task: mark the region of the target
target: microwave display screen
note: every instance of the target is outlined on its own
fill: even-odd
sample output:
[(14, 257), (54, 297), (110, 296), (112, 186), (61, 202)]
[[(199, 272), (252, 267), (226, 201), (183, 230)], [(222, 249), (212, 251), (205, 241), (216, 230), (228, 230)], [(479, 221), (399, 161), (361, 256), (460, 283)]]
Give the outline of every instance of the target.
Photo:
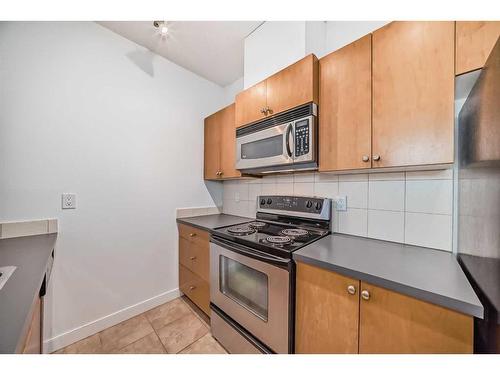
[(295, 125), (295, 158), (309, 153), (309, 119), (304, 119), (306, 120), (297, 121)]
[(279, 135), (251, 142), (245, 143), (241, 145), (241, 159), (259, 159), (269, 157), (279, 156), (283, 154), (283, 135)]

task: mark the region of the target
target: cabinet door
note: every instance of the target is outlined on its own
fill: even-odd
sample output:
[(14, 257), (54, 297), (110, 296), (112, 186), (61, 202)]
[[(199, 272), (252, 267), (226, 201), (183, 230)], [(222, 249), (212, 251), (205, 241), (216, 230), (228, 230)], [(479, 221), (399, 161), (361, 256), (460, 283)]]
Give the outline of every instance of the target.
[(319, 81), (318, 76), (319, 71), (318, 60), (315, 56), (311, 54), (273, 75), (267, 79), (267, 106), (270, 110), (270, 115), (275, 114), (309, 102), (313, 102), (317, 103), (319, 94), (318, 85)]
[(205, 119), (204, 128), (204, 179), (218, 179), (219, 177), (218, 173), (220, 170), (220, 131), (219, 114), (215, 113)]
[[(364, 354), (373, 353), (472, 353), (473, 347), (473, 318), (456, 312), (363, 282), (361, 282), (360, 325), (359, 352)], [(369, 293), (368, 300), (364, 299), (363, 295), (365, 291)]]
[(319, 171), (328, 171), (370, 168), (371, 166), (371, 60), (371, 35), (367, 35), (355, 42), (320, 59), (319, 134)]
[(237, 170), (235, 165), (236, 159), (236, 137), (235, 114), (235, 104), (233, 104), (220, 111), (221, 131), (221, 141), (220, 148), (221, 146), (220, 169), (222, 173), (221, 178), (233, 178), (240, 177), (241, 173)]
[(453, 163), (454, 99), (454, 22), (394, 22), (373, 32), (373, 106), (372, 135), (373, 167), (384, 167)]
[(265, 80), (237, 94), (235, 101), (235, 118), (236, 126), (239, 127), (259, 120), (265, 117), (267, 115), (263, 111), (267, 104), (266, 101), (266, 89), (267, 85)]
[(209, 306), (210, 300), (209, 284), (197, 275), (181, 264), (179, 266), (179, 287), (182, 292), (194, 303), (208, 315), (210, 315), (210, 310)]
[(484, 66), (487, 58), (500, 35), (500, 21), (456, 21), (456, 75), (460, 74), (481, 68)]
[[(358, 353), (359, 293), (358, 295), (359, 281), (310, 265), (298, 262), (297, 266), (296, 287), (296, 325), (295, 348), (296, 353)], [(348, 292), (349, 286), (354, 288), (353, 295)]]

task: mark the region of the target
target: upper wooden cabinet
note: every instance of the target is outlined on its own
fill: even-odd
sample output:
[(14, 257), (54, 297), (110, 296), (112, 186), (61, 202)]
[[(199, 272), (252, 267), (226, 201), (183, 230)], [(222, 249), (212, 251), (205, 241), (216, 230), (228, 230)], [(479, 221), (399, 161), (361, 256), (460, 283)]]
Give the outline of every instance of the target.
[(299, 262), (297, 262), (296, 291), (296, 324), (295, 347), (296, 353), (358, 353), (359, 299), (358, 293), (359, 281), (342, 275)]
[(235, 121), (235, 106), (232, 104), (206, 118), (204, 128), (204, 178), (210, 180), (217, 180), (241, 177), (241, 173), (235, 169), (236, 136)]
[(372, 104), (371, 89), (372, 76), (371, 67), (371, 35), (368, 35), (320, 59), (319, 64), (320, 71), (319, 124), (319, 171), (326, 171), (371, 168), (371, 108)]
[(456, 75), (475, 70), (483, 67), (487, 58), (500, 35), (500, 21), (456, 21)]
[(259, 120), (268, 116), (276, 114), (309, 102), (318, 102), (318, 59), (312, 54), (311, 54), (273, 75), (261, 82), (241, 92), (236, 96), (235, 107), (236, 126), (239, 127)]
[(393, 22), (373, 32), (373, 107), (372, 130), (372, 167), (399, 167), (419, 165), (453, 163), (454, 104), (454, 43), (455, 27), (454, 22)]
[(451, 353), (473, 353), (473, 318), (420, 300), (362, 282), (361, 287), (359, 353), (366, 354), (378, 353), (382, 354)]

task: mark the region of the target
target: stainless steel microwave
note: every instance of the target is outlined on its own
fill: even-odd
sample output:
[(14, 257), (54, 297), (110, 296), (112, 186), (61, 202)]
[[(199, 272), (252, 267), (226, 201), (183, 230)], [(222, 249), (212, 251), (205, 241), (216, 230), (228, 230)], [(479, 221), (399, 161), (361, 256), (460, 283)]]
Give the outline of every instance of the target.
[(238, 129), (236, 133), (236, 168), (245, 173), (254, 174), (262, 174), (274, 172), (284, 172), (300, 170), (312, 170), (317, 169), (317, 106), (313, 102)]

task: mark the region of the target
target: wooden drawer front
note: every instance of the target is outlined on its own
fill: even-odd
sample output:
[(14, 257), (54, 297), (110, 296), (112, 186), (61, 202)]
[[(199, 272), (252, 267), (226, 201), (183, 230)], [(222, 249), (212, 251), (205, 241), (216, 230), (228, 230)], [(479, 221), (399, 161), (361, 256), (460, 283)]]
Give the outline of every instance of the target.
[(178, 224), (179, 235), (184, 238), (191, 242), (195, 242), (202, 246), (209, 246), (209, 237), (210, 239), (209, 233), (203, 230), (197, 228), (182, 224)]
[(196, 274), (204, 280), (209, 282), (209, 251), (208, 244), (204, 244), (201, 246), (196, 242), (191, 242), (182, 237), (179, 237), (179, 260), (181, 264)]
[(210, 315), (209, 302), (210, 301), (209, 284), (187, 268), (181, 264), (179, 267), (179, 280), (180, 290), (199, 307), (208, 315)]
[(378, 353), (390, 354), (423, 353), (472, 353), (473, 347), (473, 318), (448, 309), (372, 285), (361, 281), (361, 291), (369, 292), (369, 299), (361, 299), (360, 308), (360, 324), (359, 353), (365, 354)]

